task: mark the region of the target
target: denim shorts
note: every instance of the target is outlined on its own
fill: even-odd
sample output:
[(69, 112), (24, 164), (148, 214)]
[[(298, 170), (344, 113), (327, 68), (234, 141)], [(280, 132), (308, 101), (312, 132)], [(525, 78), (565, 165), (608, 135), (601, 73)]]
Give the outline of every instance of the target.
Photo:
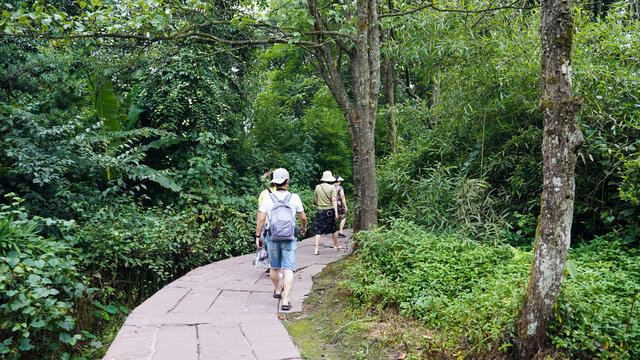
[(287, 269), (295, 271), (295, 265), (297, 244), (297, 240), (284, 241), (268, 241), (268, 250), (270, 265), (271, 269)]

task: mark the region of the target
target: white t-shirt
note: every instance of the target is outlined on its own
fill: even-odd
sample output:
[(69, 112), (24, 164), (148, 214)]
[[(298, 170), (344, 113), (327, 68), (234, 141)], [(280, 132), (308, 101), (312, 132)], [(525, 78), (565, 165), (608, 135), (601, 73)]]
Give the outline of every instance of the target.
[[(295, 219), (296, 213), (303, 212), (303, 206), (300, 198), (298, 194), (292, 193), (289, 203), (292, 209), (293, 215)], [(259, 208), (259, 211), (267, 213), (268, 218), (269, 217), (274, 204), (270, 196), (265, 196)], [(274, 191), (273, 193), (279, 200), (283, 200), (289, 193), (288, 191)]]

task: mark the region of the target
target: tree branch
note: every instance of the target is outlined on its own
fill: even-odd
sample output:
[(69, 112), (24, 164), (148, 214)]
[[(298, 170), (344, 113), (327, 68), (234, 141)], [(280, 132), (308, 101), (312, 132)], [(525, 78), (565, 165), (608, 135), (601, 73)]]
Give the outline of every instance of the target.
[(415, 8), (399, 12), (388, 13), (380, 14), (378, 18), (395, 17), (403, 16), (407, 15), (424, 10), (429, 8), (441, 12), (451, 12), (456, 13), (475, 14), (484, 13), (489, 11), (493, 11), (507, 9), (513, 9), (528, 10), (538, 8), (540, 6), (525, 7), (513, 6), (521, 0), (517, 0), (505, 6), (495, 7), (489, 6), (488, 8), (477, 10), (451, 9), (437, 7), (434, 3), (430, 3), (424, 4)]

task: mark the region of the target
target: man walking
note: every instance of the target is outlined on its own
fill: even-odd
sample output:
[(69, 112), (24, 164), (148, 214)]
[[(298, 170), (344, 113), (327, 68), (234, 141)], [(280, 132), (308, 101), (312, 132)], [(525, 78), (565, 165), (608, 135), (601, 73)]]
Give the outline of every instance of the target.
[[(265, 224), (265, 220), (268, 216), (270, 235), (267, 246), (270, 263), (270, 278), (274, 286), (273, 298), (282, 298), (281, 305), (281, 310), (286, 311), (291, 309), (290, 293), (293, 286), (297, 244), (295, 233), (295, 215), (297, 214), (300, 221), (300, 232), (303, 236), (306, 232), (307, 220), (300, 197), (296, 194), (292, 194), (287, 190), (289, 183), (289, 172), (283, 168), (278, 168), (273, 173), (272, 183), (276, 185), (276, 190), (265, 197), (259, 207), (255, 237), (259, 239)], [(283, 273), (282, 285), (280, 283), (280, 273), (281, 269)]]

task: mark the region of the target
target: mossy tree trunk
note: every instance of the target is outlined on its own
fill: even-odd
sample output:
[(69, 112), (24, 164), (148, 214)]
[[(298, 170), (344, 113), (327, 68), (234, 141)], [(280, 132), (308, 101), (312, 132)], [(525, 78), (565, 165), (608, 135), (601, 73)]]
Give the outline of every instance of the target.
[(526, 290), (524, 303), (519, 315), (516, 328), (517, 334), (517, 350), (520, 358), (529, 359), (547, 345), (546, 331), (563, 281), (564, 268), (569, 247), (575, 194), (575, 167), (577, 150), (584, 140), (575, 118), (585, 97), (572, 98), (571, 71), (571, 55), (573, 35), (573, 24), (569, 0), (543, 0), (541, 6), (542, 10), (541, 31), (542, 61), (542, 93), (540, 105), (544, 120), (542, 152), (543, 156), (543, 186), (541, 212), (535, 238), (535, 246), (530, 279)]

